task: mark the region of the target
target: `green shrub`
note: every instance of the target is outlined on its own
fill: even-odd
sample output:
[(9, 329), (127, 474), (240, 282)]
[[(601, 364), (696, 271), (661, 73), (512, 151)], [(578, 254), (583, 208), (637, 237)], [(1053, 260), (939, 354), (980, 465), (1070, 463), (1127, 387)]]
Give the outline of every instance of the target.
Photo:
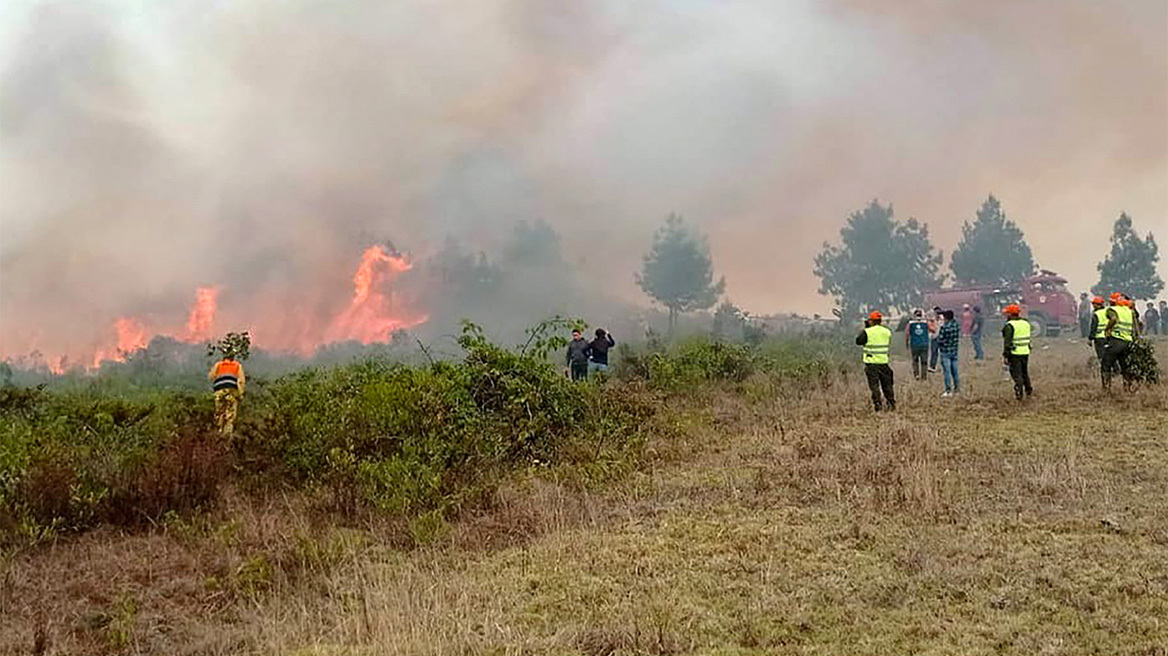
[[(459, 342), (466, 353), (461, 361), (412, 366), (372, 360), (334, 367), (305, 369), (270, 382), (254, 378), (244, 399), (234, 443), (212, 432), (211, 396), (141, 389), (100, 379), (58, 390), (1, 388), (0, 399), (0, 529), (38, 535), (48, 530), (78, 530), (101, 523), (128, 525), (198, 508), (214, 500), (225, 481), (258, 491), (277, 485), (328, 491), (335, 508), (349, 512), (366, 508), (415, 518), (445, 516), (484, 500), (508, 472), (531, 467), (599, 463), (587, 476), (593, 478), (627, 470), (623, 463), (636, 457), (648, 431), (655, 406), (632, 393), (589, 382), (572, 383), (546, 360), (548, 341), (537, 330), (521, 352), (492, 345), (474, 325), (467, 325)], [(728, 371), (743, 364), (721, 355), (724, 362), (702, 365)], [(440, 526), (432, 520), (418, 520), (417, 527)]]

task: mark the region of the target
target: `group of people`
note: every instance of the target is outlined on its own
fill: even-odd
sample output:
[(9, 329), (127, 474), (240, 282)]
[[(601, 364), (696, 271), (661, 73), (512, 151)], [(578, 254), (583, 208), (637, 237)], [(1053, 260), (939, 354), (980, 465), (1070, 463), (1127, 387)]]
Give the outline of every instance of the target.
[(609, 350), (615, 347), (615, 340), (605, 329), (597, 328), (591, 341), (585, 339), (581, 330), (572, 330), (572, 338), (567, 347), (566, 362), (566, 374), (573, 380), (582, 380), (595, 373), (607, 371)]
[(942, 396), (947, 397), (957, 394), (960, 389), (960, 378), (958, 364), (959, 345), (962, 336), (969, 336), (975, 352), (975, 360), (985, 360), (982, 344), (984, 321), (980, 308), (965, 304), (959, 321), (954, 310), (943, 310), (939, 307), (934, 307), (931, 314), (926, 318), (923, 310), (915, 310), (904, 328), (905, 344), (911, 355), (913, 377), (918, 380), (927, 380), (928, 373), (936, 373), (939, 363), (944, 379), (944, 391)]
[[(1160, 300), (1158, 305), (1154, 302), (1148, 301), (1142, 317), (1142, 334), (1149, 336), (1168, 336), (1168, 301)], [(1101, 297), (1091, 297), (1084, 291), (1080, 296), (1080, 302), (1078, 311), (1080, 334), (1083, 339), (1094, 341), (1094, 335), (1092, 327), (1098, 305), (1095, 301), (1103, 301)], [(1131, 308), (1138, 318), (1139, 313), (1133, 302)]]
[[(922, 310), (915, 310), (904, 328), (906, 348), (910, 351), (914, 378), (923, 380), (940, 365), (944, 376), (944, 398), (956, 395), (960, 389), (958, 354), (962, 335), (969, 335), (974, 346), (976, 361), (985, 359), (981, 344), (984, 322), (980, 308), (966, 305), (959, 322), (954, 311), (935, 307), (931, 316), (926, 318)], [(1089, 299), (1092, 310), (1081, 333), (1094, 345), (1099, 360), (1103, 387), (1108, 389), (1115, 373), (1121, 374), (1126, 387), (1131, 381), (1128, 357), (1133, 345), (1142, 333), (1168, 335), (1168, 304), (1162, 303), (1158, 311), (1151, 302), (1142, 319), (1130, 297), (1120, 293), (1112, 293), (1108, 305), (1101, 296)], [(893, 372), (889, 364), (892, 331), (884, 326), (881, 312), (871, 312), (855, 342), (863, 348), (863, 361), (874, 408), (878, 411), (896, 408)], [(1002, 329), (1003, 361), (1013, 382), (1015, 399), (1022, 400), (1034, 394), (1029, 372), (1032, 328), (1030, 322), (1022, 318), (1020, 305), (1011, 304), (1002, 309), (1007, 319)]]
[(1141, 328), (1152, 334), (1160, 333), (1162, 314), (1149, 302), (1150, 312), (1145, 314), (1142, 320), (1131, 298), (1119, 293), (1112, 293), (1109, 298), (1110, 304), (1106, 306), (1103, 298), (1097, 295), (1091, 299), (1092, 311), (1085, 336), (1094, 347), (1100, 364), (1102, 386), (1109, 389), (1114, 373), (1120, 373), (1123, 378), (1125, 387), (1131, 383), (1129, 356), (1132, 346), (1141, 334)]
[[(936, 362), (940, 362), (944, 378), (943, 398), (955, 395), (961, 390), (958, 363), (959, 342), (963, 333), (970, 335), (976, 350), (975, 359), (985, 359), (980, 340), (985, 325), (979, 309), (966, 306), (965, 310), (971, 315), (968, 324), (957, 321), (955, 311), (935, 308), (932, 317), (926, 321), (922, 310), (916, 310), (905, 328), (905, 340), (911, 354), (914, 377), (924, 381), (930, 371), (936, 371)], [(896, 406), (893, 371), (890, 366), (890, 349), (893, 332), (883, 325), (883, 314), (872, 311), (865, 323), (865, 327), (854, 342), (863, 348), (863, 361), (874, 408), (878, 411), (885, 409), (894, 410)], [(1030, 350), (1031, 327), (1028, 321), (1022, 319), (1020, 306), (1012, 304), (1003, 309), (1007, 319), (1003, 329), (1003, 358), (1014, 383), (1015, 397), (1020, 400), (1033, 394), (1028, 365)], [(926, 368), (926, 358), (931, 349), (930, 361)]]

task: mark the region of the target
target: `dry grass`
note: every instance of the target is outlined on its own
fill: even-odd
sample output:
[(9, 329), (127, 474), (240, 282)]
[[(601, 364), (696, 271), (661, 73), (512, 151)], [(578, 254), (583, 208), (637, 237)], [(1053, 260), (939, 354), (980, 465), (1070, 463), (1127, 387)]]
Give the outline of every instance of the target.
[(1035, 399), (1018, 405), (997, 365), (967, 366), (963, 397), (939, 400), (940, 382), (916, 383), (898, 368), (899, 414), (871, 415), (861, 380), (837, 380), (828, 389), (799, 390), (748, 383), (747, 394), (716, 393), (677, 416), (677, 436), (654, 446), (659, 458), (612, 489), (599, 492), (547, 473), (501, 490), (489, 512), (462, 520), (433, 546), (406, 552), (380, 542), (378, 526), (349, 529), (313, 525), (311, 512), (281, 500), (260, 508), (240, 501), (203, 525), (134, 536), (94, 535), (8, 561), (0, 590), (0, 635), (18, 637), (0, 653), (31, 653), (38, 627), (47, 627), (47, 653), (466, 654), (1168, 654), (1168, 388), (1103, 395), (1092, 377), (1085, 349), (1065, 343), (1034, 356)]

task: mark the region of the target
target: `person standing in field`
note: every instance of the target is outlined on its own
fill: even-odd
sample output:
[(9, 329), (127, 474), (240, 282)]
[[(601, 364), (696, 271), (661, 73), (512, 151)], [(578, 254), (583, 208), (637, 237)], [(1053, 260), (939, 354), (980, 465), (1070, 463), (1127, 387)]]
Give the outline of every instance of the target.
[(1160, 300), (1158, 310), (1160, 326), (1160, 335), (1168, 335), (1168, 301)]
[(909, 351), (912, 365), (912, 370), (914, 378), (922, 381), (927, 380), (928, 368), (928, 355), (930, 344), (929, 323), (924, 319), (922, 310), (918, 309), (913, 312), (913, 317), (905, 327), (905, 339), (906, 347)]
[(588, 366), (589, 374), (600, 372), (607, 372), (608, 364), (608, 353), (611, 348), (615, 347), (615, 341), (609, 333), (603, 328), (597, 328), (595, 331), (595, 336), (589, 345), (589, 354), (590, 358)]
[(952, 310), (945, 310), (942, 314), (944, 321), (938, 332), (937, 340), (939, 344), (940, 362), (944, 380), (944, 391), (941, 397), (946, 398), (959, 394), (960, 384), (958, 369), (958, 358), (961, 328)]
[(961, 336), (969, 336), (972, 330), (973, 314), (970, 304), (964, 304), (961, 319)]
[(1146, 310), (1144, 314), (1144, 320), (1146, 328), (1147, 335), (1156, 335), (1160, 334), (1160, 324), (1161, 320), (1160, 315), (1153, 302), (1149, 301), (1146, 306)]
[(1109, 321), (1104, 299), (1098, 295), (1092, 298), (1093, 311), (1089, 328), (1089, 341), (1093, 345), (1100, 367), (1101, 380), (1104, 388), (1108, 387), (1110, 374), (1109, 369), (1110, 363), (1106, 356), (1106, 339), (1105, 331)]
[(587, 377), (590, 357), (590, 343), (583, 338), (581, 330), (572, 330), (572, 340), (568, 343), (566, 358), (566, 371), (572, 380), (582, 380)]
[(938, 346), (936, 339), (942, 318), (941, 314), (942, 310), (939, 306), (935, 306), (932, 311), (929, 321), (930, 336), (931, 340), (930, 346), (929, 373), (936, 373), (939, 355)]
[(984, 329), (984, 319), (980, 306), (974, 306), (973, 311), (973, 318), (970, 333), (971, 340), (975, 354), (974, 359), (978, 361), (984, 360), (985, 356), (982, 345), (982, 340)]
[(882, 314), (874, 310), (865, 322), (865, 328), (856, 338), (855, 343), (863, 348), (863, 359), (867, 381), (870, 389), (874, 408), (878, 413), (886, 405), (889, 411), (895, 410), (896, 404), (895, 400), (893, 371), (889, 365), (892, 334), (890, 330), (882, 325)]
[(1002, 330), (1003, 342), (1003, 356), (1014, 384), (1015, 397), (1019, 401), (1032, 395), (1033, 391), (1028, 369), (1028, 361), (1031, 350), (1031, 325), (1027, 320), (1019, 318), (1021, 310), (1018, 304), (1009, 304), (1004, 311), (1008, 319)]
[(233, 434), (235, 421), (238, 412), (238, 408), (244, 393), (246, 380), (242, 364), (230, 354), (225, 354), (222, 359), (213, 365), (208, 375), (208, 379), (212, 381), (212, 389), (214, 397), (215, 416), (216, 428), (221, 434), (229, 436)]
[(1090, 340), (1091, 336), (1090, 325), (1092, 321), (1093, 314), (1092, 304), (1087, 292), (1082, 292), (1080, 296), (1080, 302), (1078, 308), (1078, 315), (1081, 338)]
[(1111, 305), (1107, 310), (1107, 323), (1104, 330), (1104, 335), (1106, 342), (1104, 352), (1104, 389), (1110, 388), (1112, 374), (1118, 369), (1123, 377), (1125, 386), (1129, 384), (1130, 375), (1127, 356), (1131, 346), (1138, 335), (1136, 330), (1135, 316), (1122, 294), (1114, 293), (1110, 297)]

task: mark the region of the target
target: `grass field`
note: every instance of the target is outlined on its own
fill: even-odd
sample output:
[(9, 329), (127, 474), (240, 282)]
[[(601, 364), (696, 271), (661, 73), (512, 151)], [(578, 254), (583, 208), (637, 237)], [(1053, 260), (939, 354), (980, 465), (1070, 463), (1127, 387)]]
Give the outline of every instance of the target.
[(292, 495), (228, 496), (213, 513), (128, 533), (100, 530), (10, 555), (0, 581), (0, 653), (392, 654), (1168, 654), (1168, 390), (1161, 386), (1132, 394), (1100, 392), (1085, 346), (1057, 341), (1031, 358), (1036, 397), (1017, 404), (998, 363), (965, 364), (962, 396), (941, 400), (940, 375), (923, 384), (912, 380), (902, 359), (897, 365), (898, 413), (872, 414), (864, 382), (852, 372), (803, 389), (751, 380), (668, 397), (670, 429), (648, 445), (650, 455), (639, 469), (600, 489), (550, 469), (519, 476), (498, 491), (490, 507), (440, 528), (426, 546), (402, 550), (374, 518), (347, 524), (322, 523)]

